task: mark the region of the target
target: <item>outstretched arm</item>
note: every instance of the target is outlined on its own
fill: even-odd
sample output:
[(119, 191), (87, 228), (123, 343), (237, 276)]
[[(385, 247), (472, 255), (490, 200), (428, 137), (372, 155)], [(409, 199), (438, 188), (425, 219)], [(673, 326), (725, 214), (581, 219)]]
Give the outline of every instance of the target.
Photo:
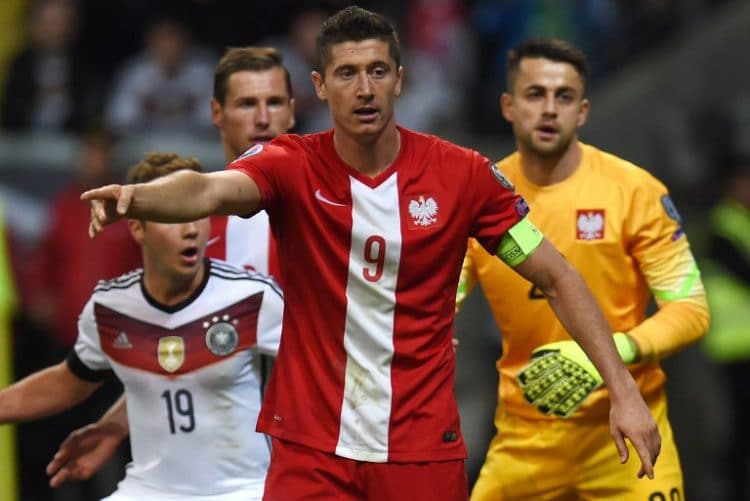
[(115, 453), (121, 443), (129, 433), (127, 415), (126, 400), (123, 395), (102, 417), (99, 421), (76, 430), (69, 435), (61, 445), (46, 469), (47, 475), (51, 476), (50, 485), (55, 488), (67, 481), (80, 481), (87, 480), (103, 466)]
[(59, 413), (73, 407), (90, 396), (102, 383), (98, 382), (89, 382), (79, 378), (69, 369), (67, 362), (63, 362), (33, 374), (0, 391), (0, 423), (11, 423), (39, 419)]
[(653, 479), (653, 466), (660, 449), (660, 438), (657, 426), (632, 377), (623, 363), (614, 343), (610, 327), (583, 279), (552, 245), (545, 239), (533, 253), (522, 263), (515, 266), (515, 270), (538, 287), (544, 294), (563, 325), (573, 338), (581, 346), (603, 378), (611, 396), (610, 428), (622, 461), (628, 461), (628, 452), (624, 439), (628, 438), (639, 453), (642, 465), (639, 476), (646, 475)]
[(105, 226), (125, 217), (169, 223), (193, 221), (214, 214), (224, 215), (231, 214), (245, 215), (255, 212), (261, 203), (260, 192), (255, 182), (244, 173), (232, 170), (208, 173), (200, 173), (189, 170), (182, 170), (147, 183), (123, 185), (109, 185), (87, 191), (80, 196), (82, 200), (91, 202), (91, 221), (88, 233), (92, 238), (102, 231)]

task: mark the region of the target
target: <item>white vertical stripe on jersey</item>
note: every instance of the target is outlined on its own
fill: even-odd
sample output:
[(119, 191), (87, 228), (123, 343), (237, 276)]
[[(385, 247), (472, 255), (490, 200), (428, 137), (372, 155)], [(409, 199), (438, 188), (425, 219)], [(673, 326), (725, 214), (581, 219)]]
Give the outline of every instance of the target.
[[(397, 176), (395, 172), (390, 178), (374, 189), (351, 177), (352, 211), (352, 238), (346, 295), (348, 299), (347, 304), (344, 344), (347, 355), (344, 395), (342, 405), (339, 437), (336, 450), (337, 455), (362, 461), (385, 462), (388, 458), (388, 443), (392, 396), (391, 367), (394, 350), (393, 338), (397, 280), (401, 250), (401, 230)], [(367, 280), (366, 274), (372, 278), (377, 269), (377, 256), (381, 250), (379, 242), (385, 241), (385, 246), (382, 272), (376, 281)]]
[(245, 267), (250, 266), (258, 273), (269, 274), (269, 245), (270, 233), (268, 217), (266, 211), (261, 211), (249, 218), (243, 218), (236, 216), (229, 216), (227, 221), (225, 241), (226, 249), (225, 260), (236, 265)]

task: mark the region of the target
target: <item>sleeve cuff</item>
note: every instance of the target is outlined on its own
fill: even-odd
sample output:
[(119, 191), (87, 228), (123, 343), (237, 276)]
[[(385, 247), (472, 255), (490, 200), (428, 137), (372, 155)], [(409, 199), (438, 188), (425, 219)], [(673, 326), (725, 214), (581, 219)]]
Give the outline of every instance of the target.
[(88, 382), (101, 382), (113, 376), (113, 371), (108, 369), (106, 370), (94, 370), (87, 367), (74, 350), (71, 350), (66, 358), (67, 364), (72, 373), (81, 379)]

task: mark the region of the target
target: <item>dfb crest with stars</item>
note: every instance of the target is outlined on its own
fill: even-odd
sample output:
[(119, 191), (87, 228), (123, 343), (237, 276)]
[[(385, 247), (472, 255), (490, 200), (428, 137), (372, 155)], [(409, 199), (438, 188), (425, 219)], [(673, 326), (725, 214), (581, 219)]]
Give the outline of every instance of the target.
[(207, 328), (205, 339), (206, 344), (209, 350), (214, 354), (218, 356), (225, 356), (230, 354), (236, 350), (239, 342), (239, 336), (234, 324), (238, 323), (236, 319), (229, 322), (230, 319), (228, 315), (224, 315), (219, 322), (219, 317), (213, 317), (210, 322), (204, 322), (204, 328)]

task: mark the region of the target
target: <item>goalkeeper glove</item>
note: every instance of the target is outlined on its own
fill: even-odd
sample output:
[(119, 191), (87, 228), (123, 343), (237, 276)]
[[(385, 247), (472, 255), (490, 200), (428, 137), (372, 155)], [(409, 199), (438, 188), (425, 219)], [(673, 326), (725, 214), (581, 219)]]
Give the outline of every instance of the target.
[[(567, 340), (542, 345), (533, 351), (530, 362), (519, 372), (517, 378), (527, 401), (538, 408), (541, 412), (567, 418), (580, 407), (587, 397), (603, 384), (603, 379), (585, 353), (575, 341)], [(617, 332), (613, 337), (618, 352), (624, 363), (633, 363), (637, 357), (637, 350), (635, 344), (626, 334)]]

